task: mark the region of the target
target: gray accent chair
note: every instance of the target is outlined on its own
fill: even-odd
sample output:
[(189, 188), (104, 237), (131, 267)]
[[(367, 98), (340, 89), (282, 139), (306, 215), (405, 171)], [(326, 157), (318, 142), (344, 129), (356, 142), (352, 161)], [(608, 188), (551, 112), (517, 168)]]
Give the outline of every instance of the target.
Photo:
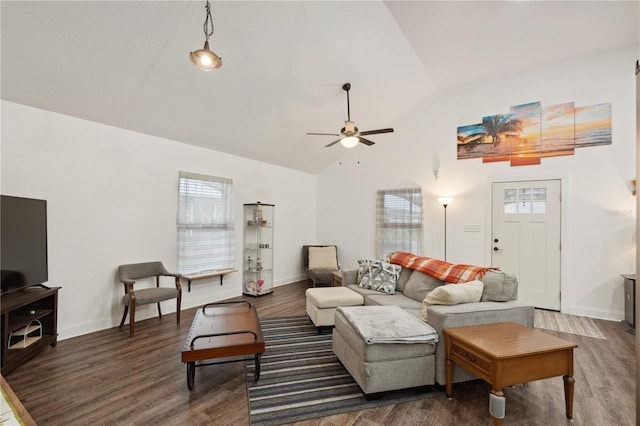
[[(303, 251), (302, 255), (303, 259), (303, 267), (306, 275), (307, 281), (311, 281), (314, 287), (325, 285), (331, 285), (332, 273), (339, 270), (338, 253), (337, 246), (333, 245), (303, 245)], [(309, 269), (309, 247), (335, 247), (336, 255), (336, 261), (337, 269), (314, 269), (316, 270)]]
[[(157, 304), (158, 313), (160, 318), (162, 317), (160, 302), (172, 299), (177, 299), (177, 324), (180, 324), (181, 294), (180, 274), (172, 273), (168, 272), (160, 261), (155, 262), (151, 262), (121, 265), (118, 268), (119, 279), (124, 285), (125, 294), (122, 299), (124, 310), (123, 316), (119, 328), (120, 330), (123, 326), (127, 315), (130, 310), (129, 329), (129, 336), (133, 338), (134, 334), (135, 314), (136, 306), (154, 303)], [(155, 277), (156, 287), (146, 288), (134, 290), (134, 284), (138, 279), (149, 278)], [(160, 287), (160, 276), (175, 277), (175, 287)]]

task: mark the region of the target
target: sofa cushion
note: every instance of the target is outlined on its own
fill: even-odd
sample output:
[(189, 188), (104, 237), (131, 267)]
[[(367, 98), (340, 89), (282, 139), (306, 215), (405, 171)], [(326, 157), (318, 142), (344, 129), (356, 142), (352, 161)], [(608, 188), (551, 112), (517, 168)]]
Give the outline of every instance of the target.
[(504, 302), (514, 299), (514, 295), (517, 285), (517, 279), (515, 275), (496, 270), (488, 270), (481, 279), (484, 285), (481, 301), (485, 302), (487, 301)]
[(351, 290), (361, 295), (365, 298), (365, 303), (368, 298), (368, 296), (375, 295), (389, 296), (391, 295), (386, 295), (376, 291), (362, 288), (357, 284), (349, 284), (347, 287)]
[[(154, 287), (152, 288), (147, 288), (135, 290), (135, 299), (136, 305), (141, 305), (159, 302), (179, 297), (178, 291), (176, 288), (162, 287)], [(122, 303), (128, 307), (130, 304), (130, 294), (125, 294), (122, 298)]]
[(410, 276), (404, 287), (403, 292), (404, 295), (421, 303), (429, 293), (434, 289), (444, 284), (444, 283), (436, 278), (419, 271), (412, 271)]
[(400, 292), (403, 292), (406, 284), (412, 274), (413, 270), (412, 270), (408, 268), (402, 268), (400, 275), (396, 284), (396, 290)]
[(402, 308), (406, 310), (422, 310), (422, 303), (410, 298), (403, 295), (402, 293), (397, 292), (392, 295), (378, 293), (371, 295), (367, 295), (366, 298), (365, 303), (369, 305), (397, 306)]
[(359, 276), (359, 281), (358, 285), (362, 288), (378, 291), (389, 294), (394, 294), (396, 289), (396, 284), (402, 269), (399, 265), (394, 265), (385, 261), (377, 260), (358, 260), (359, 266), (358, 274)]

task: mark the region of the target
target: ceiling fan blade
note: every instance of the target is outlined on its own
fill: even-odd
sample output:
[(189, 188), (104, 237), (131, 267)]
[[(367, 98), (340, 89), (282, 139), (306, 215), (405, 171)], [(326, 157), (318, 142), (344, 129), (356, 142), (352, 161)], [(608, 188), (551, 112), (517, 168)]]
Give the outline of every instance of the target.
[(340, 139), (338, 139), (326, 145), (325, 147), (330, 147), (336, 144), (342, 140)]
[(307, 135), (323, 135), (336, 136), (340, 136), (339, 134), (329, 133), (307, 133)]
[(394, 129), (392, 128), (387, 128), (383, 129), (373, 130), (368, 131), (364, 131), (360, 132), (360, 135), (368, 135), (385, 133), (389, 133), (394, 132)]
[(368, 146), (370, 146), (374, 145), (374, 142), (364, 138), (360, 136), (358, 138), (360, 142)]

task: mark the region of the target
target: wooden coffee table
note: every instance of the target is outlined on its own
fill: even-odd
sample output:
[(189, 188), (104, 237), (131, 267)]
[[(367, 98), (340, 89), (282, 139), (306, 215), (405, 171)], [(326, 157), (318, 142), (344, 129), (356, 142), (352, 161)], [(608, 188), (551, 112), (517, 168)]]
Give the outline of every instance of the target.
[(490, 401), (490, 411), (494, 419), (494, 425), (501, 425), (504, 414), (505, 401), (502, 389), (506, 386), (562, 375), (564, 380), (566, 415), (568, 419), (572, 419), (574, 386), (573, 369), (573, 350), (577, 345), (538, 330), (509, 322), (444, 329), (446, 357), (446, 393), (449, 398), (452, 394), (454, 363), (468, 370), (492, 385)]
[[(255, 355), (255, 381), (259, 380), (261, 356), (265, 349), (265, 345), (256, 309), (253, 305), (245, 301), (239, 302), (221, 302), (208, 304), (197, 311), (182, 351), (182, 362), (187, 363), (187, 383), (189, 391), (193, 389), (195, 380), (195, 368), (204, 366), (243, 361), (247, 355)], [(224, 359), (207, 363), (203, 362), (211, 359)]]

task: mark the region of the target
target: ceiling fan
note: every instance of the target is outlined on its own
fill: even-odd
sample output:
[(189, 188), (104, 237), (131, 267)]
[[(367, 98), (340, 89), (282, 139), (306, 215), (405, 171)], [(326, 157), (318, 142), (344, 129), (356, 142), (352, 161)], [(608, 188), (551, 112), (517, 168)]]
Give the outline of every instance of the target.
[(374, 134), (389, 133), (393, 132), (394, 128), (389, 128), (365, 131), (360, 132), (358, 128), (355, 126), (355, 122), (351, 121), (350, 115), (349, 91), (351, 88), (351, 83), (345, 83), (342, 87), (347, 93), (347, 112), (348, 118), (345, 122), (345, 126), (341, 129), (340, 134), (330, 133), (307, 133), (307, 135), (316, 135), (343, 136), (325, 146), (326, 147), (330, 147), (340, 142), (344, 147), (351, 148), (355, 146), (359, 143), (362, 143), (368, 146), (374, 145), (374, 142), (362, 137)]

